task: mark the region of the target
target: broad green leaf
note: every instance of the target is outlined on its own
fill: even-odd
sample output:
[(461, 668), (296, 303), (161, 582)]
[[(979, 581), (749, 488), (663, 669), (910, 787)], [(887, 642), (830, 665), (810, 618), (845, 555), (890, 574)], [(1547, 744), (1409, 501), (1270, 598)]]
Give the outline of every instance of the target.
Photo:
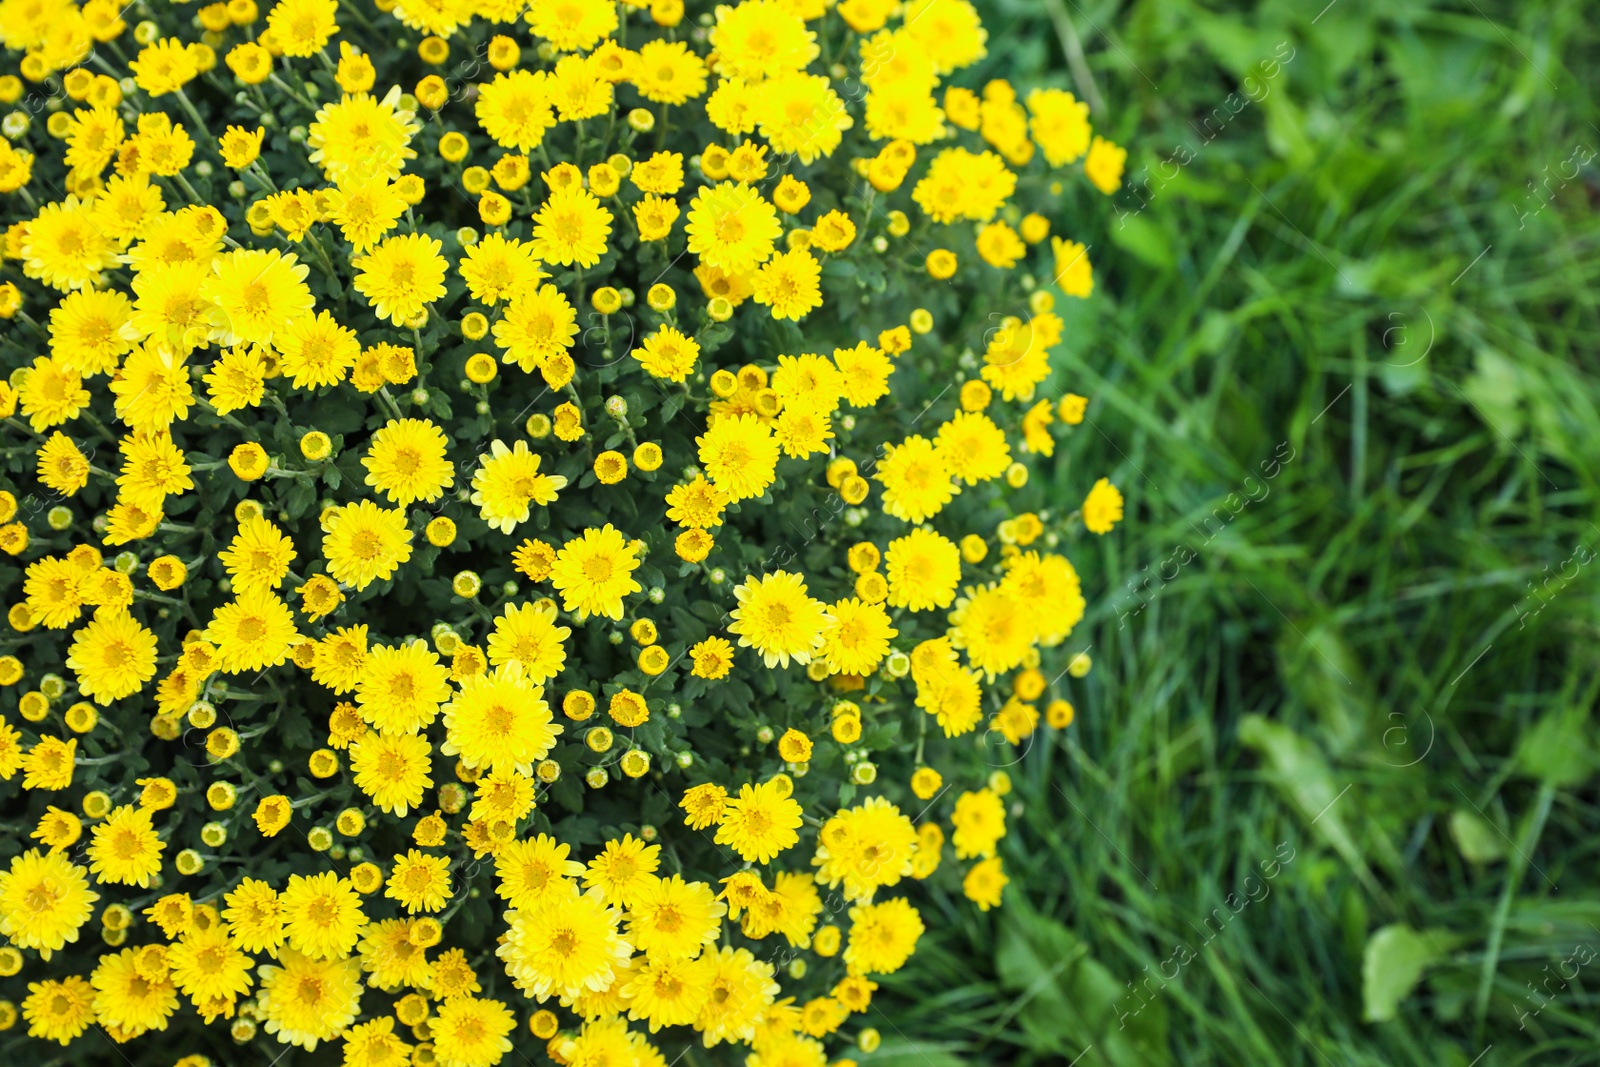
[(1420, 932), (1405, 924), (1392, 924), (1375, 931), (1368, 940), (1363, 956), (1362, 972), (1363, 986), (1363, 1018), (1369, 1022), (1387, 1021), (1395, 1017), (1399, 1003), (1412, 993), (1428, 969), (1441, 960), (1457, 944), (1458, 938), (1444, 929), (1431, 929)]
[(1571, 788), (1587, 780), (1594, 771), (1595, 753), (1588, 736), (1586, 711), (1576, 706), (1548, 712), (1533, 728), (1522, 736), (1516, 751), (1517, 766), (1521, 772), (1558, 788)]
[(1451, 813), (1448, 826), (1451, 835), (1463, 857), (1472, 863), (1485, 864), (1499, 861), (1505, 857), (1507, 839), (1488, 822), (1477, 814), (1463, 809), (1457, 809)]

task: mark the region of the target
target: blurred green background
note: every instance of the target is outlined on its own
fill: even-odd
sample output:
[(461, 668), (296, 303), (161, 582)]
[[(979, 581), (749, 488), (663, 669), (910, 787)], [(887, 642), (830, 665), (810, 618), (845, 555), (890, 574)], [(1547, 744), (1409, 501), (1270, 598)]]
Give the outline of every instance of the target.
[(951, 903), (908, 968), (888, 981), (873, 1017), (886, 1042), (866, 1063), (943, 1067), (959, 1063), (1504, 1065), (1595, 1062), (1600, 981), (1596, 701), (1597, 401), (1595, 362), (1600, 129), (1595, 126), (1593, 10), (1571, 2), (1516, 4), (1296, 0), (1211, 9), (1185, 1), (989, 0), (990, 58), (976, 76), (1064, 86), (1102, 104), (1095, 125), (1130, 149), (1128, 182), (1110, 217), (1084, 221), (1103, 304), (1095, 334), (1069, 337), (1054, 386), (1092, 396), (1088, 419), (1058, 456), (1063, 486), (1109, 469), (1130, 500), (1127, 522), (1075, 554), (1095, 611), (1073, 640), (1091, 642), (1095, 671), (1074, 689), (1077, 725), (1040, 738), (1015, 765), (1007, 906), (979, 920)]

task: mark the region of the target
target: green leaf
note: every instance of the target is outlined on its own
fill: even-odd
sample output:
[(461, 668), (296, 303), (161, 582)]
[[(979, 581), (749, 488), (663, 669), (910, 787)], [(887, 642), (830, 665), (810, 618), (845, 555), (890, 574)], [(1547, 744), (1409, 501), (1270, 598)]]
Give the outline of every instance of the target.
[(1492, 349), (1480, 348), (1476, 354), (1473, 373), (1463, 382), (1461, 389), (1476, 409), (1481, 419), (1499, 437), (1512, 441), (1519, 436), (1524, 423), (1522, 407), (1523, 395), (1522, 375), (1514, 362)]
[(859, 1056), (856, 1061), (864, 1067), (967, 1067), (968, 1062), (951, 1051), (952, 1046), (911, 1041), (898, 1040), (884, 1042), (873, 1054)]
[(1376, 931), (1368, 939), (1363, 956), (1362, 972), (1363, 986), (1363, 1019), (1371, 1023), (1394, 1019), (1399, 1003), (1412, 993), (1428, 969), (1440, 961), (1460, 940), (1449, 931), (1435, 928), (1419, 932), (1405, 924), (1391, 924)]
[(1159, 995), (1142, 1002), (1101, 963), (1090, 956), (1088, 947), (1063, 924), (1035, 912), (1022, 900), (1008, 900), (1002, 914), (995, 964), (1003, 987), (1017, 996), (1010, 1009), (1032, 1041), (1070, 1059), (1093, 1047), (1095, 1055), (1085, 1062), (1144, 1067), (1171, 1062), (1166, 1043), (1166, 1005)]
[(1516, 763), (1521, 772), (1558, 788), (1571, 788), (1584, 782), (1594, 770), (1596, 757), (1588, 735), (1586, 710), (1574, 706), (1549, 712), (1529, 731), (1522, 735), (1516, 751)]
[(1241, 743), (1261, 754), (1271, 768), (1274, 783), (1300, 810), (1329, 844), (1353, 865), (1365, 869), (1364, 858), (1336, 805), (1343, 790), (1317, 747), (1286, 726), (1251, 713), (1240, 720), (1239, 735)]
[(1507, 839), (1486, 820), (1473, 812), (1457, 809), (1451, 813), (1448, 825), (1449, 831), (1463, 857), (1474, 864), (1485, 864), (1499, 861), (1505, 857)]
[(1177, 260), (1168, 233), (1143, 213), (1130, 213), (1121, 217), (1119, 224), (1110, 229), (1110, 237), (1113, 244), (1134, 255), (1152, 267), (1163, 270), (1171, 268)]

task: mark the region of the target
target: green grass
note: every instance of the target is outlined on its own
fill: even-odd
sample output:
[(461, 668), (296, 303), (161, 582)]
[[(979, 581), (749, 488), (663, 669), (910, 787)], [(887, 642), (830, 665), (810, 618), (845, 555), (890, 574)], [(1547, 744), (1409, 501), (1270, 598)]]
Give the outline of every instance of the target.
[[(1595, 646), (1600, 542), (1600, 382), (1596, 381), (1600, 160), (1536, 200), (1529, 186), (1600, 150), (1592, 80), (1596, 35), (1578, 3), (1453, 5), (1269, 2), (1222, 12), (1179, 0), (1009, 2), (989, 6), (992, 57), (979, 76), (1048, 83), (1078, 36), (1106, 111), (1097, 123), (1131, 148), (1130, 177), (1192, 149), (1145, 205), (1123, 193), (1124, 217), (1088, 234), (1106, 312), (1091, 333), (1072, 335), (1054, 385), (1093, 397), (1088, 419), (1059, 456), (1059, 486), (1107, 468), (1130, 498), (1127, 522), (1075, 556), (1096, 608), (1072, 641), (1092, 644), (1095, 671), (1074, 689), (1078, 723), (1033, 745), (1016, 764), (1007, 907), (977, 922), (954, 907), (930, 916), (928, 942), (878, 997), (884, 1049), (863, 1063), (1301, 1064), (1593, 1063), (1600, 962)], [(1268, 79), (1258, 65), (1286, 42), (1294, 54)], [(1128, 584), (1172, 559), (1137, 599)], [(1242, 82), (1259, 98), (1227, 114)]]

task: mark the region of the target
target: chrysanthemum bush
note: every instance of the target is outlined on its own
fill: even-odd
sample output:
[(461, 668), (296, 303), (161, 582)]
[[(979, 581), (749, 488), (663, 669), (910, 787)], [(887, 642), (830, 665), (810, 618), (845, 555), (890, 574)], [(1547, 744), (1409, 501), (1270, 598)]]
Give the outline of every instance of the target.
[(0, 1060), (215, 1064), (331, 1046), (349, 1064), (663, 1064), (689, 1044), (759, 1067), (804, 1067), (874, 1045), (872, 992), (917, 949), (929, 889), (1000, 905), (1008, 782), (994, 753), (1071, 724), (1070, 683), (1090, 666), (1069, 640), (1086, 604), (1065, 546), (1121, 518), (1117, 489), (1084, 471), (1068, 500), (1048, 497), (1029, 473), (1085, 415), (1049, 359), (1092, 308), (1093, 270), (1074, 234), (1120, 180), (1123, 158), (1066, 90), (962, 83), (987, 38), (967, 0), (752, 0), (730, 7), (507, 0), (186, 4), (2, 0), (0, 183), (5, 218), (0, 453), (0, 716)]

